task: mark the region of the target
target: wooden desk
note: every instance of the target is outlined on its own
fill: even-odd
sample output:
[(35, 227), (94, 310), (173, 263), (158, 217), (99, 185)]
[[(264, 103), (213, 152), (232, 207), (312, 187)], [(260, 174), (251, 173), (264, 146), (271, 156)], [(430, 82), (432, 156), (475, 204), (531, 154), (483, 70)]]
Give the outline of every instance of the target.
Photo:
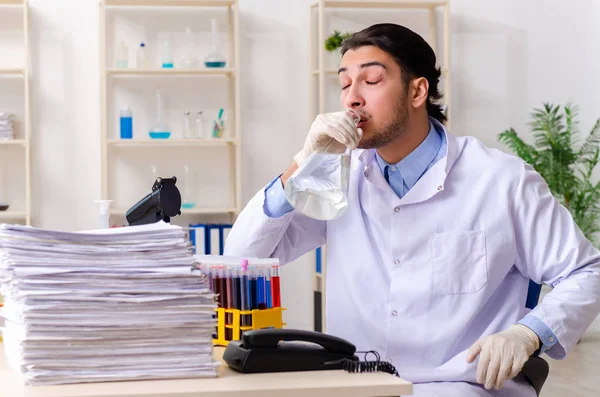
[[(234, 371), (224, 364), (219, 368), (219, 378), (112, 382), (51, 386), (25, 386), (19, 374), (7, 367), (2, 344), (0, 344), (0, 397), (209, 397), (357, 397), (373, 397), (407, 395), (412, 394), (412, 384), (406, 381), (386, 373), (376, 373), (354, 374), (339, 370), (260, 374), (242, 374)], [(225, 348), (215, 348), (215, 356), (220, 359)]]

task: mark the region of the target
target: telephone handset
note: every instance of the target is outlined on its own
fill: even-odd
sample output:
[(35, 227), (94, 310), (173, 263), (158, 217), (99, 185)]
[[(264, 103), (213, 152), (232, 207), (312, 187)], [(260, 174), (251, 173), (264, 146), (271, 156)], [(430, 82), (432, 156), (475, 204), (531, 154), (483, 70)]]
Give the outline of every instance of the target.
[(369, 351), (377, 357), (377, 361), (361, 362), (356, 355), (356, 347), (351, 343), (341, 338), (317, 332), (288, 329), (262, 329), (258, 330), (246, 331), (240, 341), (230, 341), (223, 355), (223, 359), (232, 369), (246, 373), (301, 371), (339, 369), (344, 369), (351, 372), (364, 372), (383, 371), (397, 375), (395, 368), (389, 363), (380, 361), (377, 353)]

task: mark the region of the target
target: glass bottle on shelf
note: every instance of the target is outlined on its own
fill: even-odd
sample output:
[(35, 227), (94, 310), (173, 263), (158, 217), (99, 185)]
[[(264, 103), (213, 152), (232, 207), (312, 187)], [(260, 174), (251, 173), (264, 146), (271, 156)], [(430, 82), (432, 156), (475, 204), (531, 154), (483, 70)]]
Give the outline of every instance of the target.
[(149, 63), (149, 59), (148, 50), (146, 44), (143, 42), (141, 42), (137, 49), (136, 58), (136, 67), (139, 69), (146, 69), (152, 67)]
[(204, 63), (207, 68), (221, 68), (225, 67), (226, 63), (225, 57), (219, 49), (220, 43), (218, 31), (217, 19), (211, 18), (212, 45), (212, 52), (208, 54), (205, 58)]
[(184, 171), (183, 178), (177, 181), (180, 182), (182, 195), (182, 209), (189, 209), (194, 208), (196, 205), (194, 198), (193, 189), (194, 184), (192, 178), (192, 173), (188, 165), (184, 165)]
[(194, 128), (194, 137), (197, 139), (205, 139), (206, 137), (206, 120), (203, 114), (203, 111), (197, 111), (196, 116)]
[(184, 114), (183, 118), (182, 135), (184, 139), (190, 139), (194, 138), (194, 130), (192, 126), (192, 120), (191, 116), (190, 111), (185, 111)]
[(120, 41), (121, 42), (117, 45), (116, 52), (116, 67), (119, 68), (128, 68), (128, 49), (124, 42)]
[(170, 137), (171, 133), (169, 126), (163, 121), (164, 115), (164, 106), (162, 94), (160, 90), (158, 90), (156, 95), (157, 99), (157, 118), (150, 129), (149, 134), (152, 139), (166, 139)]

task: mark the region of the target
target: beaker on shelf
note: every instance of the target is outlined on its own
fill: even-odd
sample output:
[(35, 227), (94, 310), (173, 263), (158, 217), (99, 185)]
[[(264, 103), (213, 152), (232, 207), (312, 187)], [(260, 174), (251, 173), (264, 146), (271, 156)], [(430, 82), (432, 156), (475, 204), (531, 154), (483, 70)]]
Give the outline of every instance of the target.
[(196, 52), (194, 36), (192, 32), (190, 27), (185, 27), (184, 45), (183, 54), (181, 58), (181, 67), (190, 69), (198, 67), (198, 58)]
[[(332, 220), (338, 218), (344, 214), (348, 206), (347, 200), (351, 159), (351, 150), (347, 148), (343, 153), (323, 152), (317, 152), (310, 155), (305, 164), (301, 165), (288, 180), (285, 186), (284, 191), (289, 202), (297, 211), (311, 218), (321, 220)], [(355, 126), (360, 122), (360, 117), (356, 112), (347, 110), (354, 122)]]
[(157, 119), (153, 124), (149, 132), (150, 138), (155, 139), (166, 139), (170, 137), (171, 133), (170, 129), (163, 119), (164, 115), (164, 106), (162, 94), (159, 89), (156, 94), (157, 100)]
[(196, 203), (194, 199), (193, 189), (194, 183), (193, 179), (192, 174), (188, 165), (184, 165), (184, 172), (183, 177), (178, 180), (180, 183), (182, 195), (182, 202), (181, 209), (190, 209), (195, 207)]
[(217, 19), (211, 17), (211, 22), (212, 44), (212, 52), (207, 55), (204, 60), (205, 66), (208, 68), (221, 68), (225, 67), (226, 63), (226, 58), (219, 49), (220, 47), (220, 40), (218, 32), (218, 28)]

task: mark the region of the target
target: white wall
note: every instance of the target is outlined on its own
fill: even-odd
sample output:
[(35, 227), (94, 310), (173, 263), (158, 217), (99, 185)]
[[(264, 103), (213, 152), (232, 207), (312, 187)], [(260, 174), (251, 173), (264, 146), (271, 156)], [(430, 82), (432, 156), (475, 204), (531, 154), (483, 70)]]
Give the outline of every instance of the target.
[[(597, 92), (600, 85), (600, 55), (594, 43), (600, 38), (600, 2), (593, 0), (566, 1), (474, 0), (451, 0), (452, 127), (456, 134), (476, 136), (491, 146), (497, 146), (496, 135), (511, 125), (524, 135), (530, 110), (545, 101), (561, 103), (571, 100), (580, 105), (582, 130), (587, 133), (600, 113), (600, 97)], [(98, 6), (96, 0), (30, 0), (31, 16), (32, 67), (34, 222), (37, 226), (69, 230), (96, 227), (96, 210), (92, 202), (100, 196), (98, 37)], [(309, 124), (308, 7), (311, 0), (240, 0), (243, 155), (243, 197), (244, 203), (268, 181), (287, 167), (293, 154), (300, 148)], [(283, 275), (284, 303), (290, 308), (287, 319), (291, 326), (312, 328), (312, 254), (305, 259), (287, 267)], [(378, 20), (405, 23), (410, 26), (424, 26), (422, 20), (398, 13), (369, 12), (356, 14), (337, 11), (332, 14), (332, 27), (356, 28)], [(0, 27), (0, 43), (19, 40)], [(337, 102), (335, 80), (327, 103), (334, 109)], [(3, 50), (0, 54), (0, 64), (6, 59)], [(9, 87), (8, 83), (0, 81), (0, 87)]]

